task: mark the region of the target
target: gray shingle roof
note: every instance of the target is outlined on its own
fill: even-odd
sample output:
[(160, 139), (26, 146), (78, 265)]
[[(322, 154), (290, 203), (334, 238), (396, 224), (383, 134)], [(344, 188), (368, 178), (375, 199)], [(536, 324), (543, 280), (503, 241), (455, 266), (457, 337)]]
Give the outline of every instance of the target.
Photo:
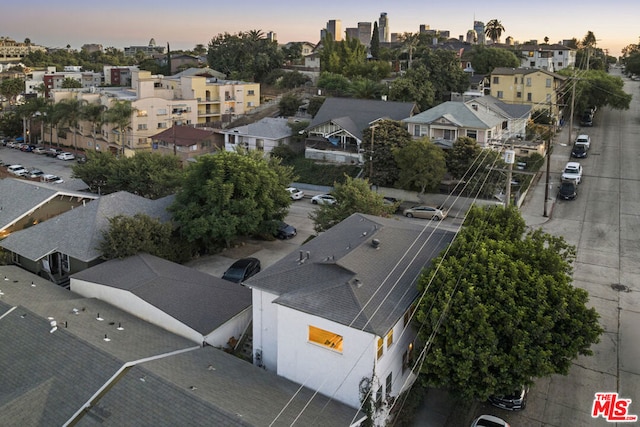
[(503, 102), (496, 98), (490, 95), (486, 95), (484, 96), (475, 98), (466, 102), (467, 105), (471, 105), (475, 103), (483, 105), (507, 118), (513, 118), (513, 119), (526, 117), (531, 113), (532, 107), (531, 105), (521, 104), (510, 104)]
[(0, 179), (0, 229), (4, 228), (22, 217), (28, 212), (54, 198), (62, 194), (71, 196), (92, 197), (92, 195), (70, 191), (50, 185), (19, 179), (10, 178)]
[(362, 140), (362, 131), (370, 126), (371, 123), (381, 119), (387, 119), (399, 121), (414, 114), (417, 110), (416, 104), (408, 102), (399, 102), (357, 99), (353, 98), (345, 98), (327, 97), (307, 129), (308, 130), (328, 122), (333, 121), (337, 123), (356, 138)]
[(17, 253), (31, 260), (38, 260), (50, 253), (57, 251), (79, 260), (89, 262), (96, 259), (101, 255), (98, 246), (102, 238), (102, 231), (107, 229), (109, 223), (108, 219), (118, 215), (127, 215), (132, 216), (138, 213), (143, 213), (163, 221), (168, 221), (171, 215), (166, 210), (173, 200), (173, 195), (157, 200), (150, 200), (124, 191), (110, 194), (41, 223), (11, 234), (0, 242), (0, 246), (12, 252)]
[[(274, 302), (294, 309), (383, 336), (405, 312), (418, 295), (416, 284), (422, 269), (428, 266), (431, 259), (439, 254), (453, 238), (455, 233), (438, 229), (424, 228), (422, 224), (359, 214), (354, 214), (301, 247), (301, 252), (290, 255), (245, 282), (247, 286), (268, 291), (279, 296)], [(372, 238), (381, 242), (377, 249), (372, 246)]]
[(288, 119), (284, 118), (276, 118), (268, 117), (247, 125), (234, 128), (230, 128), (223, 131), (220, 133), (236, 133), (245, 136), (260, 137), (272, 140), (279, 140), (291, 136), (291, 129), (288, 125)]
[(251, 292), (248, 288), (172, 262), (147, 254), (140, 254), (120, 260), (111, 260), (72, 275), (72, 279), (77, 279), (125, 290), (130, 292), (193, 329), (203, 334), (208, 334), (244, 310), (251, 306)]
[(460, 127), (476, 129), (489, 129), (500, 124), (504, 120), (493, 113), (480, 110), (476, 111), (465, 103), (451, 101), (447, 101), (412, 117), (405, 118), (403, 121), (407, 123), (424, 124), (430, 124), (441, 118), (445, 118)]

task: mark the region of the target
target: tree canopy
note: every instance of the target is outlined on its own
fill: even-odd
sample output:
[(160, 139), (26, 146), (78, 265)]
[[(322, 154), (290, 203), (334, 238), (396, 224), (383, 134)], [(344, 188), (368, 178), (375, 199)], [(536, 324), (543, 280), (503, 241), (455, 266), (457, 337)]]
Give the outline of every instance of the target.
[(424, 194), (428, 190), (434, 190), (438, 188), (446, 172), (446, 163), (443, 150), (435, 145), (426, 137), (419, 139), (413, 139), (408, 143), (393, 150), (395, 159), (399, 169), (398, 185), (405, 190), (419, 190), (420, 194)]
[(265, 159), (259, 151), (220, 152), (215, 154), (199, 156), (196, 162), (187, 168), (186, 176), (173, 204), (170, 208), (174, 219), (180, 226), (181, 235), (189, 241), (197, 244), (204, 250), (228, 246), (237, 236), (262, 234), (268, 230), (273, 220), (280, 220), (284, 218), (288, 210), (291, 200), (286, 188), (293, 180), (291, 169), (280, 164), (280, 159), (276, 158)]
[[(632, 95), (625, 92), (623, 80), (617, 76), (613, 76), (602, 70), (589, 70), (581, 72), (581, 78), (575, 81), (576, 87), (576, 96), (574, 104), (574, 111), (579, 114), (589, 107), (601, 107), (608, 106), (614, 109), (624, 110), (629, 109), (632, 97)], [(573, 70), (564, 69), (559, 71), (559, 74), (573, 77)], [(565, 98), (565, 102), (570, 105), (571, 101), (572, 91), (567, 91)]]
[(520, 66), (520, 61), (516, 55), (511, 51), (502, 48), (488, 47), (481, 45), (474, 45), (471, 51), (470, 61), (475, 73), (482, 74), (490, 74), (495, 68), (500, 67), (516, 68)]
[(404, 146), (412, 140), (411, 136), (401, 122), (389, 120), (381, 120), (376, 123), (373, 129), (373, 144), (371, 139), (372, 135), (372, 128), (370, 127), (363, 131), (362, 143), (363, 155), (365, 160), (364, 169), (367, 174), (370, 183), (380, 186), (386, 187), (390, 187), (394, 185), (398, 179), (399, 170), (393, 152), (395, 148)]
[(495, 43), (499, 41), (501, 36), (505, 29), (501, 22), (497, 19), (493, 19), (486, 23), (485, 30), (485, 35)]
[(328, 204), (320, 204), (309, 216), (314, 223), (314, 230), (319, 233), (328, 229), (355, 213), (360, 213), (386, 217), (392, 214), (395, 210), (396, 206), (385, 204), (383, 196), (370, 189), (369, 181), (361, 179), (345, 176), (346, 180), (344, 183), (336, 183), (332, 194), (338, 202), (332, 205)]
[(526, 232), (526, 224), (515, 207), (492, 206), (487, 208), (472, 207), (468, 213), (464, 226), (446, 253), (435, 259), (427, 272), (420, 278), (419, 287), (424, 293), (416, 314), (422, 341), (430, 343), (421, 367), (422, 378), (431, 386), (444, 387), (466, 398), (486, 399), (490, 395), (507, 394), (520, 385), (532, 383), (533, 379), (558, 374), (566, 375), (574, 359), (579, 355), (592, 355), (591, 345), (598, 342), (603, 330), (598, 321), (599, 316), (595, 309), (587, 307), (588, 293), (571, 285), (572, 264), (575, 258), (575, 248), (560, 237), (555, 237), (538, 230)]

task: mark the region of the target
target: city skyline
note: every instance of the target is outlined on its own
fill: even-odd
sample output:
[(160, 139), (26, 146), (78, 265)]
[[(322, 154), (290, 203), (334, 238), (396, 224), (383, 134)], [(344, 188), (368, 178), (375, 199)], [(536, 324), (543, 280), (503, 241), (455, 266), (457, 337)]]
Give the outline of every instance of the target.
[(514, 8), (513, 3), (500, 0), (475, 11), (479, 3), (461, 0), (455, 4), (416, 5), (413, 1), (402, 0), (392, 3), (377, 1), (368, 2), (365, 7), (329, 0), (322, 4), (324, 11), (318, 11), (318, 7), (287, 0), (272, 4), (250, 0), (243, 2), (242, 7), (212, 5), (208, 3), (187, 8), (175, 8), (176, 3), (163, 0), (128, 3), (118, 0), (109, 3), (110, 7), (72, 0), (60, 4), (36, 0), (27, 4), (17, 2), (3, 6), (3, 12), (0, 18), (0, 35), (21, 42), (28, 38), (35, 44), (47, 47), (64, 47), (68, 44), (78, 51), (83, 44), (101, 44), (104, 48), (147, 45), (152, 37), (158, 46), (169, 43), (172, 50), (191, 50), (198, 44), (207, 45), (211, 39), (222, 33), (235, 33), (253, 30), (275, 33), (279, 43), (298, 41), (317, 43), (320, 39), (320, 33), (329, 20), (341, 20), (343, 35), (345, 29), (357, 27), (359, 22), (377, 22), (382, 12), (388, 14), (390, 33), (418, 32), (421, 24), (436, 30), (448, 30), (453, 38), (464, 37), (475, 21), (487, 22), (497, 18), (505, 28), (500, 41), (510, 37), (519, 43), (534, 39), (541, 43), (548, 36), (550, 44), (573, 38), (580, 40), (591, 30), (595, 35), (598, 47), (608, 50), (610, 55), (619, 56), (622, 48), (632, 43), (638, 43), (637, 19), (640, 15), (640, 3), (629, 0), (617, 1), (615, 7), (597, 9), (586, 0), (565, 2), (560, 11), (548, 0), (520, 8)]

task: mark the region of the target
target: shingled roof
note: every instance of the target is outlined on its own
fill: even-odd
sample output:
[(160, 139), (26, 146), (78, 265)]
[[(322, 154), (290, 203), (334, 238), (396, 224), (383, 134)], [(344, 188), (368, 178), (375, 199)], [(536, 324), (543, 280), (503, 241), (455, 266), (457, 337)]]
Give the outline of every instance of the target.
[(278, 295), (275, 303), (382, 336), (400, 319), (418, 295), (416, 284), (421, 271), (452, 241), (455, 233), (438, 229), (425, 227), (421, 224), (360, 214), (354, 214), (301, 247), (299, 253), (293, 253), (245, 282), (246, 286), (267, 291)]
[(173, 262), (148, 254), (138, 254), (127, 258), (110, 260), (75, 274), (71, 278), (116, 288), (128, 291), (201, 334), (206, 335), (251, 306), (251, 292), (248, 288)]
[(170, 221), (170, 215), (166, 208), (173, 202), (173, 195), (161, 199), (151, 200), (126, 192), (118, 192), (105, 196), (31, 227), (12, 233), (0, 242), (1, 246), (28, 259), (36, 261), (50, 253), (58, 251), (79, 260), (87, 262), (97, 259), (101, 254), (98, 247), (102, 239), (102, 232), (108, 228), (110, 218), (119, 215), (132, 216), (140, 212), (163, 221)]
[(452, 123), (460, 127), (479, 129), (490, 129), (502, 123), (503, 119), (495, 114), (482, 110), (475, 111), (469, 104), (453, 101), (447, 101), (414, 116), (405, 119), (405, 123), (429, 124), (434, 122), (441, 118), (443, 118)]

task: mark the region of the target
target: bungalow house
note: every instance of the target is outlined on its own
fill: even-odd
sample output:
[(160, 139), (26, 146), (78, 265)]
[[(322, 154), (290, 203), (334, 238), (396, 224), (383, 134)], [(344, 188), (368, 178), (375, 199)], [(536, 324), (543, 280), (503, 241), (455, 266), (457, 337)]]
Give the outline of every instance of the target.
[(416, 285), (422, 271), (453, 239), (455, 233), (414, 223), (356, 213), (304, 245), (300, 249), (243, 283), (252, 289), (253, 307), (253, 362), (268, 371), (309, 387), (355, 408), (360, 405), (360, 391), (363, 386), (371, 389), (376, 408), (382, 410), (413, 382), (415, 375), (412, 370), (416, 333), (411, 321), (416, 302), (420, 294)]
[(503, 137), (514, 137), (522, 139), (526, 136), (526, 127), (528, 122), (531, 118), (532, 107), (530, 105), (514, 104), (509, 104), (489, 95), (472, 99), (465, 102), (475, 111), (486, 111), (494, 114), (506, 120), (506, 128), (503, 129)]
[(419, 111), (416, 103), (329, 97), (324, 102), (306, 130), (307, 136), (305, 143), (305, 157), (312, 159), (337, 163), (360, 164), (364, 162), (362, 145), (363, 131), (377, 121), (385, 119), (399, 121), (412, 116)]
[(125, 192), (116, 192), (86, 203), (81, 199), (81, 205), (45, 221), (37, 223), (27, 228), (12, 233), (0, 241), (0, 246), (10, 253), (14, 264), (63, 286), (68, 286), (70, 275), (103, 262), (98, 248), (102, 238), (102, 233), (109, 227), (109, 218), (119, 215), (133, 215), (142, 213), (163, 221), (171, 220), (167, 208), (173, 202), (173, 195), (157, 200), (151, 200)]
[(468, 137), (477, 141), (480, 146), (487, 147), (490, 140), (501, 139), (508, 129), (509, 118), (495, 114), (492, 110), (485, 108), (479, 108), (479, 104), (473, 104), (477, 98), (466, 103), (451, 101), (445, 102), (414, 116), (405, 118), (403, 122), (407, 124), (408, 130), (414, 138), (429, 137), (434, 143), (444, 146), (449, 146), (460, 137)]
[(164, 329), (202, 345), (209, 345), (225, 349), (230, 341), (237, 342), (246, 331), (251, 321), (251, 291), (245, 287), (175, 263), (147, 254), (139, 254), (123, 259), (113, 259), (77, 273), (71, 276), (70, 290), (87, 298), (97, 298)]
[(6, 237), (12, 233), (45, 221), (98, 198), (98, 196), (77, 191), (71, 191), (60, 186), (41, 183), (22, 179), (6, 178), (0, 180), (0, 239)]
[(266, 117), (254, 123), (242, 126), (220, 130), (217, 132), (224, 135), (224, 146), (226, 151), (235, 151), (238, 146), (246, 149), (262, 151), (266, 153), (271, 152), (273, 148), (283, 145), (288, 145), (290, 141), (292, 131), (287, 118), (280, 118)]
[(173, 155), (179, 157), (183, 162), (203, 154), (210, 154), (222, 148), (222, 142), (220, 137), (213, 130), (173, 124), (171, 127), (153, 136), (152, 137), (152, 151), (165, 155)]

